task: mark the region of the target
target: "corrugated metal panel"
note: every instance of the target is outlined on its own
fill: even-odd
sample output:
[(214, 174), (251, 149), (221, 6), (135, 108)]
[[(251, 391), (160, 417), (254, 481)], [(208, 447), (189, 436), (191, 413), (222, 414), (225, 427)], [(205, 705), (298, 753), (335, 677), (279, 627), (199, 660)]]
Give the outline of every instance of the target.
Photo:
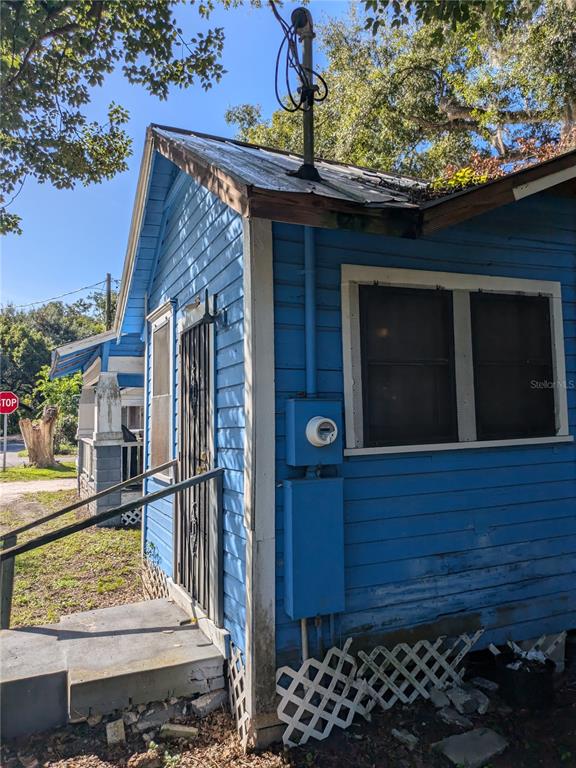
[[(489, 628), (482, 642), (531, 637), (573, 626), (576, 619), (576, 598), (572, 587), (576, 573), (576, 445), (564, 444), (346, 458), (343, 466), (345, 505), (346, 612), (339, 619), (341, 636), (393, 632), (428, 623), (476, 621)], [(495, 275), (562, 281), (567, 380), (576, 380), (576, 290), (574, 286), (574, 252), (576, 237), (573, 199), (539, 196), (508, 206), (422, 241), (317, 229), (318, 388), (320, 397), (343, 398), (340, 265), (347, 263)], [(275, 315), (277, 432), (276, 479), (280, 481), (292, 475), (285, 463), (284, 401), (305, 390), (304, 354), (303, 245), (301, 227), (275, 224)], [(280, 654), (287, 659), (299, 653), (300, 629), (283, 611), (283, 495), (277, 494), (277, 643)], [(568, 389), (570, 432), (576, 431), (576, 389)]]

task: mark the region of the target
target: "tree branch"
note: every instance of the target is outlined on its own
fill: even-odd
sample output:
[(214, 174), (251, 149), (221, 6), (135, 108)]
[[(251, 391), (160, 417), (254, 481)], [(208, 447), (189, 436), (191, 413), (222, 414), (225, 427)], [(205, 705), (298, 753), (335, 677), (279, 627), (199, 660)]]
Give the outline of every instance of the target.
[[(441, 112), (445, 114), (449, 122), (461, 120), (465, 120), (471, 123), (478, 124), (478, 119), (475, 115), (488, 115), (490, 110), (480, 107), (469, 107), (455, 102), (446, 97), (442, 97), (439, 101), (438, 105)], [(497, 120), (498, 124), (503, 125), (507, 123), (519, 124), (523, 123), (534, 124), (538, 124), (547, 120), (548, 117), (544, 111), (514, 110), (497, 110)]]
[[(47, 31), (35, 38), (29, 46), (25, 54), (21, 64), (17, 71), (7, 79), (6, 86), (13, 86), (22, 76), (33, 54), (42, 47), (44, 43), (56, 37), (64, 36), (81, 28), (79, 22), (71, 22)], [(96, 26), (96, 33), (100, 24), (102, 13), (102, 0), (94, 0), (89, 11), (89, 16), (95, 16), (97, 21)], [(63, 3), (62, 6), (48, 12), (44, 23), (44, 27), (70, 7), (70, 6)]]

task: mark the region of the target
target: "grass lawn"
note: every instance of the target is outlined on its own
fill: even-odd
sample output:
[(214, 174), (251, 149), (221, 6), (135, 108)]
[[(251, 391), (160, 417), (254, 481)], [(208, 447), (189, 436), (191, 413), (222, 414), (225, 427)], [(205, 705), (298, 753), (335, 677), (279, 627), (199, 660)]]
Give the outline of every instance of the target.
[[(77, 445), (73, 444), (63, 443), (65, 444), (60, 444), (59, 448), (55, 455), (58, 459), (58, 456), (70, 456), (78, 454), (78, 450)], [(28, 449), (24, 449), (18, 452), (16, 456), (25, 458), (28, 457)]]
[[(15, 578), (11, 627), (57, 622), (61, 615), (121, 604), (142, 599), (140, 575), (140, 530), (135, 530), (94, 527), (16, 557)], [(34, 516), (38, 517), (73, 502), (77, 496), (74, 491), (29, 493), (16, 503), (26, 505), (27, 519), (31, 509), (37, 510)], [(22, 535), (21, 541), (74, 522), (78, 512), (72, 512)], [(20, 519), (15, 509), (0, 510), (0, 524), (4, 529), (15, 527)]]
[(10, 482), (29, 481), (45, 479), (68, 478), (72, 478), (76, 477), (76, 466), (75, 462), (62, 462), (53, 467), (42, 469), (34, 467), (8, 467), (4, 472), (0, 471), (0, 482)]

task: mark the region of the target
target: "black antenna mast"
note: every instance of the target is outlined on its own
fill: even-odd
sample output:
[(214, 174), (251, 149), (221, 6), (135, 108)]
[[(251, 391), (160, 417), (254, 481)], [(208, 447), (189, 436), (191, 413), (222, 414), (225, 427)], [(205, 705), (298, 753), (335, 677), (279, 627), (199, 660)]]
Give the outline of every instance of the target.
[[(324, 101), (328, 93), (327, 83), (313, 68), (313, 44), (314, 34), (311, 13), (305, 8), (298, 8), (293, 11), (290, 25), (280, 16), (273, 0), (268, 1), (284, 32), (284, 37), (279, 49), (276, 62), (275, 84), (276, 98), (283, 109), (290, 112), (303, 111), (304, 162), (298, 170), (288, 174), (312, 181), (320, 181), (321, 177), (314, 164), (314, 103)], [(279, 90), (279, 75), (281, 59), (284, 52), (285, 83), (287, 91), (288, 103), (281, 98)], [(300, 83), (295, 94), (290, 82), (290, 72), (295, 71)], [(302, 45), (302, 62), (299, 54), (298, 43)], [(316, 77), (320, 85), (315, 84)]]

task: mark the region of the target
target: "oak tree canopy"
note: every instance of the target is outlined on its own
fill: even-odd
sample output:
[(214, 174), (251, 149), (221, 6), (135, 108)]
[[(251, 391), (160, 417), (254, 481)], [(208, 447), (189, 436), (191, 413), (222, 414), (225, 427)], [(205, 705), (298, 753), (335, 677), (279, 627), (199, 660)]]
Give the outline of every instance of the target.
[[(390, 171), (399, 171), (432, 179), (453, 175), (456, 168), (467, 168), (461, 179), (474, 182), (503, 173), (516, 162), (532, 158), (542, 159), (576, 144), (576, 3), (572, 0), (495, 0), (491, 2), (443, 2), (367, 0), (365, 10), (352, 7), (348, 18), (317, 24), (317, 39), (325, 55), (326, 66), (322, 73), (330, 89), (329, 98), (315, 111), (317, 156)], [(294, 151), (301, 151), (301, 122), (280, 109), (266, 121), (258, 104), (241, 105), (228, 110), (227, 121), (238, 126), (241, 139)]]
[(129, 82), (143, 87), (153, 95), (165, 100), (171, 86), (186, 87), (197, 82), (207, 89), (219, 81), (224, 72), (220, 59), (225, 33), (220, 26), (186, 37), (176, 18), (176, 6), (186, 4), (195, 9), (198, 23), (207, 19), (216, 2), (226, 7), (239, 4), (239, 0), (151, 0), (3, 0), (0, 4), (0, 91), (2, 102), (0, 121), (0, 231), (19, 231), (19, 218), (10, 205), (28, 175), (62, 188), (103, 181), (126, 169), (132, 143), (125, 128), (129, 116), (126, 109), (111, 98), (104, 121), (92, 120), (86, 115), (93, 87), (104, 85), (107, 75), (118, 67)]

